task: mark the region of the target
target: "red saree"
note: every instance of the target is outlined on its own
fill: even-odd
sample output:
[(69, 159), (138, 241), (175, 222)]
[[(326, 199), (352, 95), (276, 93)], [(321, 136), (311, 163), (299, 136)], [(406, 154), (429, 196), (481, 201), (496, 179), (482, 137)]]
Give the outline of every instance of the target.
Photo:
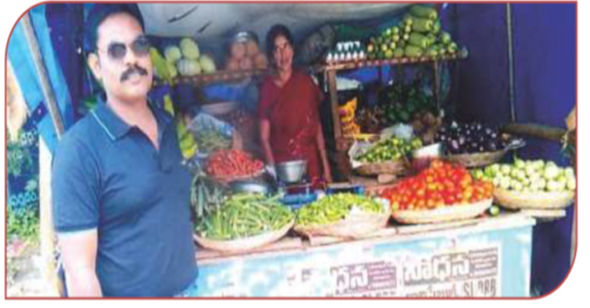
[(276, 163), (293, 160), (304, 159), (308, 161), (307, 170), (308, 178), (313, 182), (322, 178), (322, 165), (316, 141), (316, 136), (320, 125), (319, 114), (319, 107), (322, 100), (322, 94), (318, 87), (309, 76), (302, 72), (294, 70), (288, 82), (282, 87), (278, 87), (270, 76), (262, 82), (259, 93), (258, 114), (259, 118), (269, 120), (271, 129), (270, 136), (270, 143)]

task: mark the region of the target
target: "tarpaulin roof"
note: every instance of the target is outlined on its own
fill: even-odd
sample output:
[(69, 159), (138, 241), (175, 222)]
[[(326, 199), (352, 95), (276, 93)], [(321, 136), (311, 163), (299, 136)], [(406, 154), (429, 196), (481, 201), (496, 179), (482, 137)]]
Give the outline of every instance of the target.
[(268, 3), (177, 3), (173, 4), (165, 3), (144, 3), (138, 5), (145, 21), (147, 33), (156, 36), (193, 36), (205, 42), (225, 37), (229, 37), (238, 31), (245, 30), (253, 31), (259, 35), (265, 35), (271, 26), (277, 23), (282, 23), (289, 27), (294, 35), (296, 40), (300, 40), (311, 31), (328, 22), (347, 22), (374, 19), (390, 15), (407, 6), (409, 4), (393, 3)]

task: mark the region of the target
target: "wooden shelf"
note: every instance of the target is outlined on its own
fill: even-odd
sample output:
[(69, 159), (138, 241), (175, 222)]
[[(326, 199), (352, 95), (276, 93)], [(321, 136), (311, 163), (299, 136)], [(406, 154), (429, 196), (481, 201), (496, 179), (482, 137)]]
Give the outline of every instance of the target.
[(345, 62), (342, 62), (320, 65), (313, 67), (314, 71), (317, 73), (328, 71), (353, 70), (368, 67), (375, 67), (397, 65), (399, 65), (429, 63), (467, 59), (467, 52), (460, 52), (453, 55), (448, 55), (436, 57), (427, 57), (427, 56), (416, 58), (398, 58), (382, 60), (361, 60)]
[[(231, 83), (232, 82), (239, 82), (251, 77), (256, 76), (261, 76), (267, 74), (268, 70), (264, 70), (254, 69), (256, 70), (232, 71), (220, 71), (213, 73), (207, 74), (203, 74), (192, 76), (179, 76), (173, 79), (174, 84), (183, 84), (204, 85), (219, 82)], [(161, 80), (155, 80), (154, 83), (155, 86), (159, 86), (167, 84)]]

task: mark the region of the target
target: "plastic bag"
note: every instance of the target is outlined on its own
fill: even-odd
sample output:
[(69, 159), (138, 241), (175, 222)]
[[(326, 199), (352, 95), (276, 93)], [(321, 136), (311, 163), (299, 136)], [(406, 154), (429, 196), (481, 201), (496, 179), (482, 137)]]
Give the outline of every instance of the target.
[(232, 137), (235, 130), (233, 126), (210, 115), (202, 112), (195, 116), (189, 125), (188, 128), (195, 136), (199, 134), (199, 132), (209, 130), (213, 130), (221, 133), (228, 137)]

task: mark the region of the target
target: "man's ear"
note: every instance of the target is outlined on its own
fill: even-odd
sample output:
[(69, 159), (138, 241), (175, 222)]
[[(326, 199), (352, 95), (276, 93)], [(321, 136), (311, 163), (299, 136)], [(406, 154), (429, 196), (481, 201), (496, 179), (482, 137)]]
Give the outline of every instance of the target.
[(101, 72), (99, 59), (96, 53), (90, 53), (87, 58), (87, 63), (97, 81), (102, 82), (102, 74)]

